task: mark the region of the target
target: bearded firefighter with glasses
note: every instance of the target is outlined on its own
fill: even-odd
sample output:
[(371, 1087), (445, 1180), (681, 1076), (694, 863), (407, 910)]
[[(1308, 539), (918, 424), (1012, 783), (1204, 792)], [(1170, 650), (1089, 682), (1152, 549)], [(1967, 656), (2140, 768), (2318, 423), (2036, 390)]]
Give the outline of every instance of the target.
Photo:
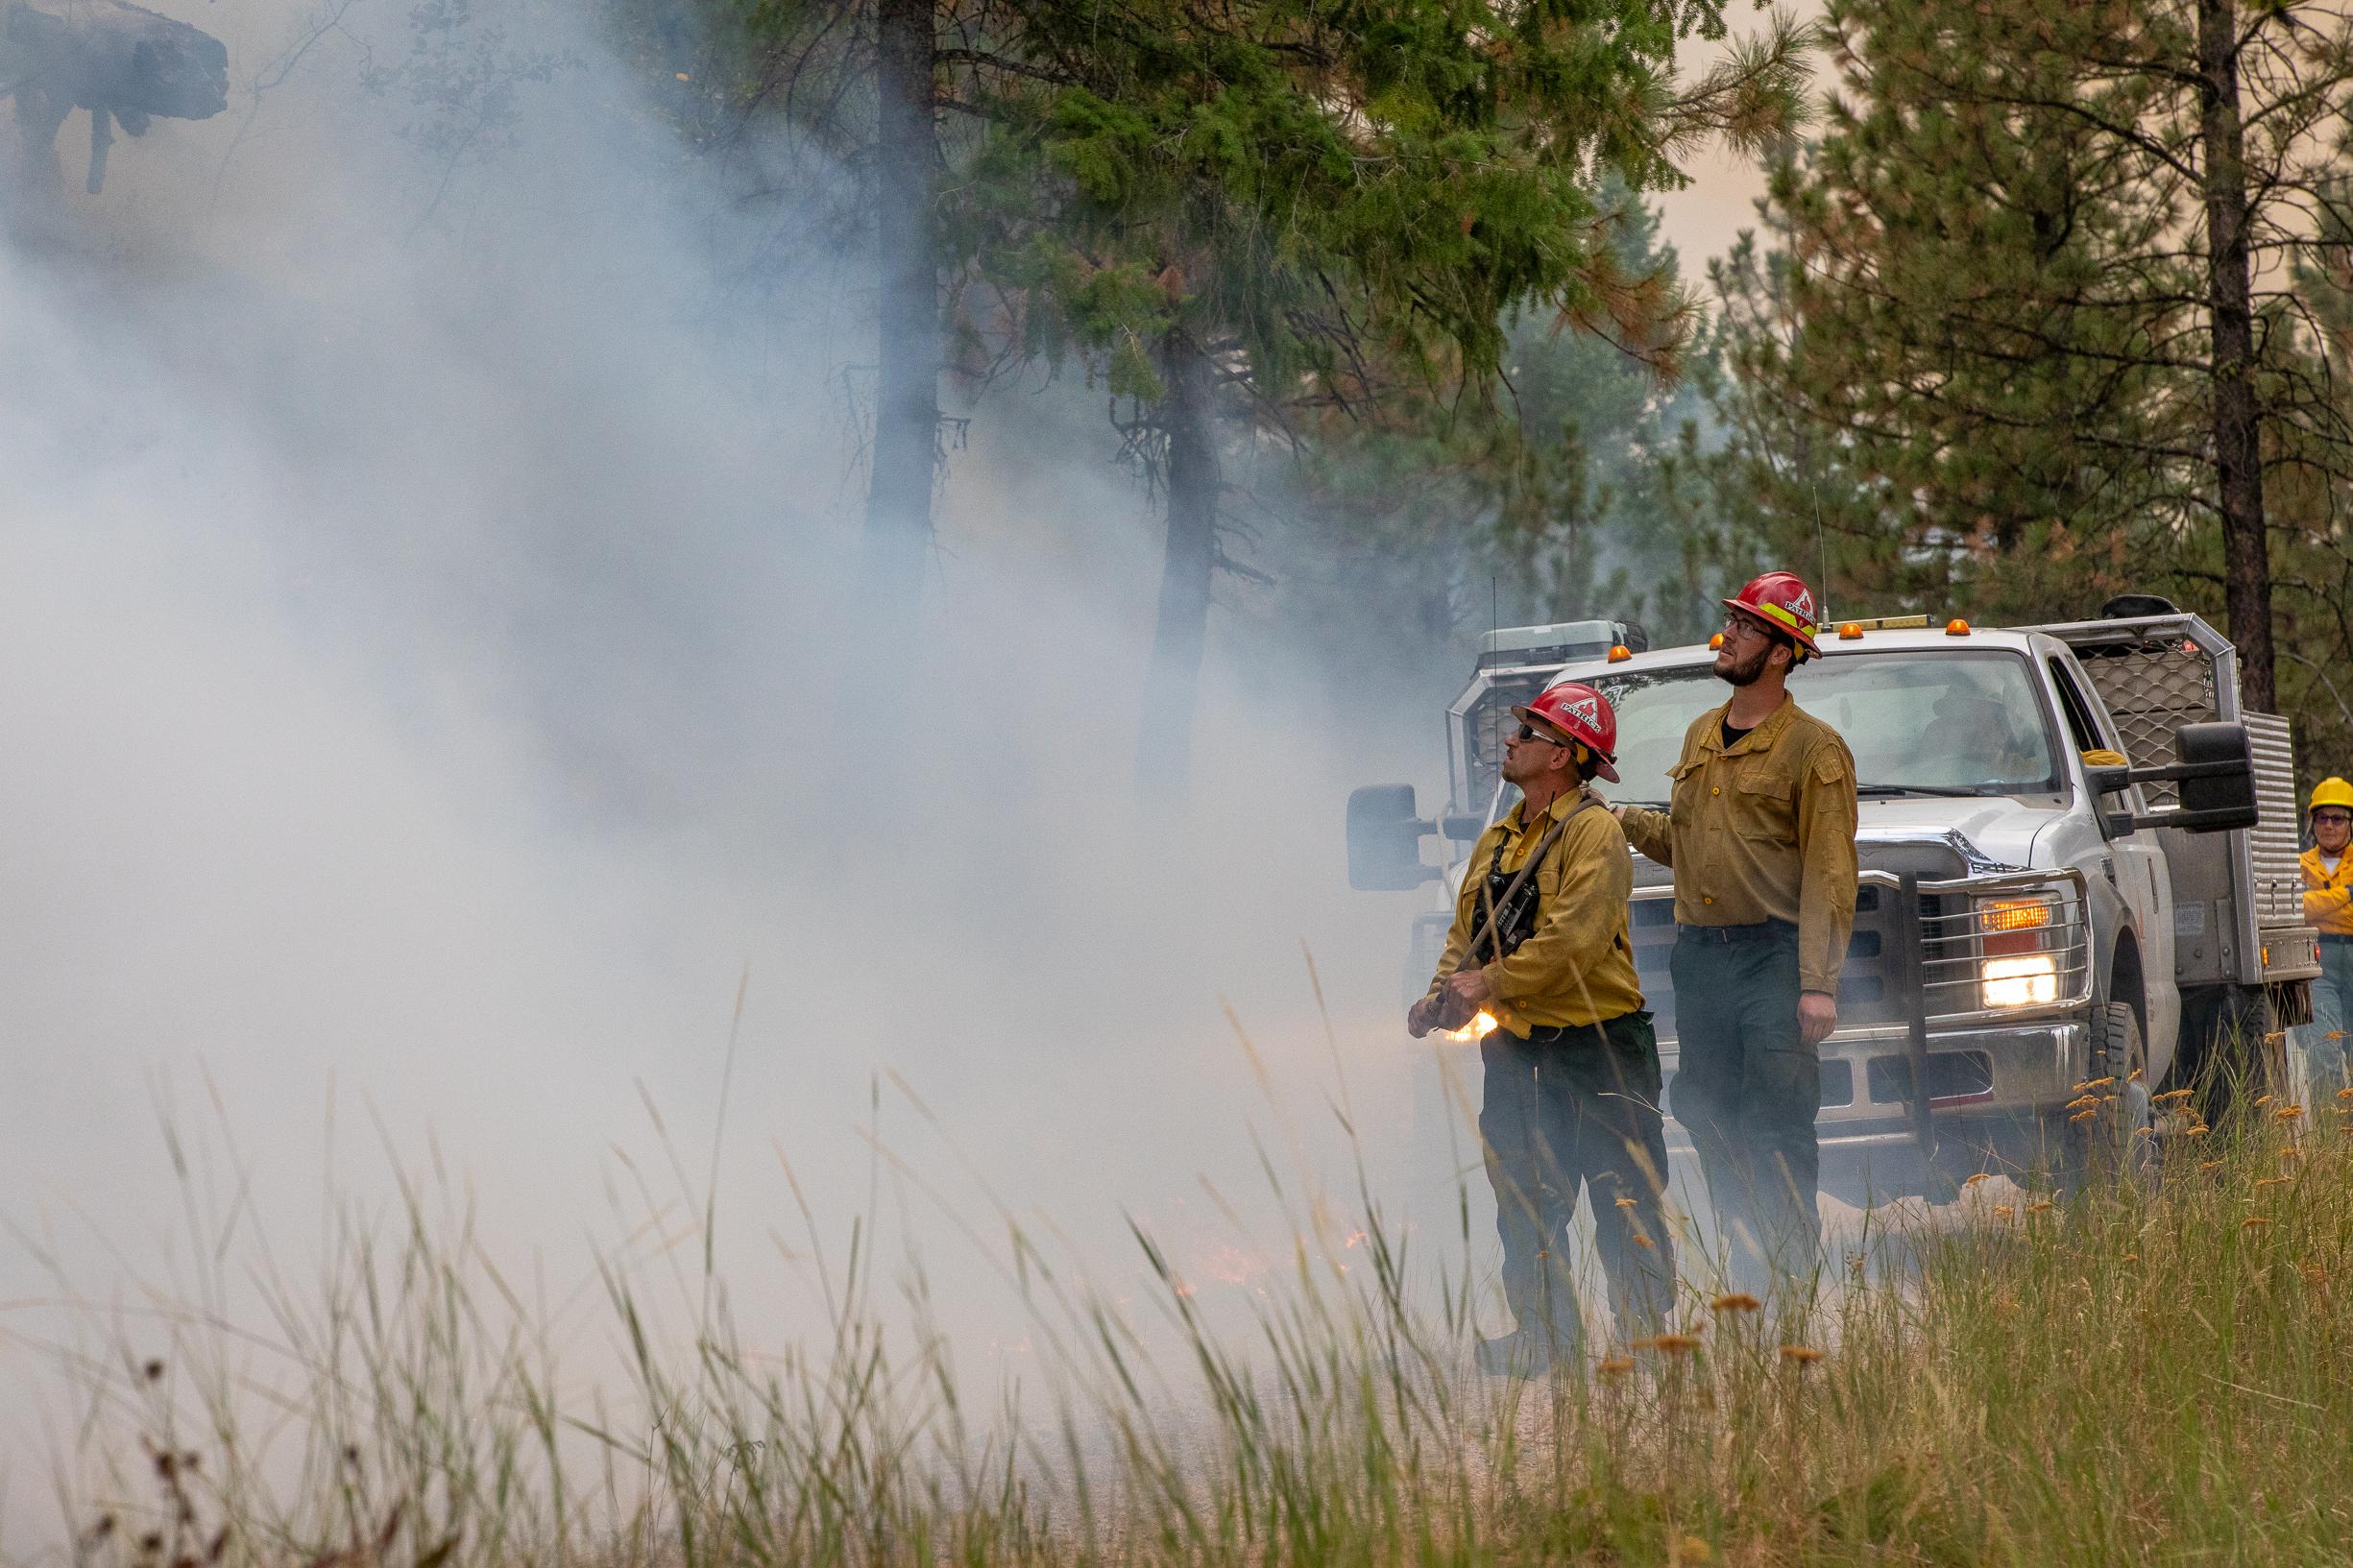
[(1841, 736), (1791, 701), (1784, 685), (1794, 665), (1817, 653), (1818, 608), (1807, 587), (1792, 573), (1767, 572), (1724, 602), (1729, 612), (1712, 672), (1733, 688), (1728, 704), (1701, 714), (1688, 729), (1672, 779), (1669, 811), (1624, 808), (1618, 815), (1635, 849), (1673, 870), (1677, 940), (1670, 962), (1679, 1060), (1671, 1105), (1699, 1155), (1733, 1284), (1759, 1294), (1783, 1282), (1811, 1280), (1819, 1251), (1818, 1173), (1819, 1045), (1837, 1025), (1836, 988), (1852, 928), (1858, 885), (1856, 768)]
[(1497, 1025), (1480, 1041), (1485, 1080), (1479, 1126), (1504, 1255), (1503, 1284), (1516, 1328), (1477, 1347), (1480, 1366), (1493, 1374), (1528, 1374), (1577, 1355), (1584, 1340), (1566, 1239), (1581, 1187), (1589, 1195), (1616, 1329), (1627, 1337), (1655, 1335), (1672, 1300), (1675, 1262), (1662, 1198), (1668, 1167), (1661, 1108), (1661, 1061), (1627, 938), (1633, 866), (1623, 830), (1588, 785), (1595, 778), (1615, 782), (1616, 715), (1593, 687), (1564, 682), (1512, 711), (1522, 725), (1507, 741), (1501, 776), (1522, 792), (1518, 804), (1476, 841), (1432, 986), (1407, 1016), (1412, 1034), (1464, 1026), (1483, 1010)]

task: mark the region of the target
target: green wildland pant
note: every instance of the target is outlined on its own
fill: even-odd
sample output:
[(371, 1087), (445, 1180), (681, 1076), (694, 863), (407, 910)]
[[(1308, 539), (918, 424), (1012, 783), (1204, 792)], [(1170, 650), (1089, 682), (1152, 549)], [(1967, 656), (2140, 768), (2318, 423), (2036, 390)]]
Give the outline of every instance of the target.
[(1499, 1029), (1481, 1042), (1485, 1082), (1479, 1122), (1486, 1166), (1495, 1197), (1506, 1297), (1523, 1333), (1547, 1335), (1565, 1348), (1582, 1343), (1582, 1323), (1565, 1247), (1581, 1188), (1589, 1196), (1599, 1253), (1618, 1331), (1629, 1338), (1656, 1334), (1672, 1302), (1675, 1274), (1673, 1244), (1662, 1208), (1667, 1164), (1662, 1109), (1661, 1065), (1649, 1013), (1635, 1012), (1592, 1025), (1537, 1029), (1526, 1040)]
[(1817, 1115), (1821, 1081), (1817, 1049), (1802, 1041), (1798, 1018), (1800, 984), (1796, 927), (1777, 920), (1749, 928), (1682, 928), (1670, 961), (1680, 1061), (1671, 1091), (1672, 1112), (1689, 1135), (1701, 1162), (1733, 1285), (1760, 1295), (1779, 1281), (1810, 1282), (1819, 1252)]

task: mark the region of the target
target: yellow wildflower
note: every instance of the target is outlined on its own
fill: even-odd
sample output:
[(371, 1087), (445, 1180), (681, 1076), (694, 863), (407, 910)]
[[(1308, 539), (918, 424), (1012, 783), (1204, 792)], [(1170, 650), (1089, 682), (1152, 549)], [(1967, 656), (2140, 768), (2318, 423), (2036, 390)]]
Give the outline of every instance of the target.
[(1810, 1364), (1824, 1359), (1825, 1352), (1812, 1347), (1795, 1344), (1784, 1344), (1779, 1348), (1779, 1355), (1783, 1361), (1800, 1365)]
[(1698, 1348), (1701, 1342), (1699, 1336), (1675, 1333), (1665, 1333), (1658, 1336), (1650, 1342), (1652, 1347), (1662, 1352), (1673, 1355), (1686, 1354)]
[(1716, 1295), (1711, 1302), (1711, 1310), (1718, 1314), (1736, 1312), (1753, 1312), (1760, 1309), (1761, 1302), (1750, 1292), (1736, 1291)]
[(2268, 1227), (2272, 1222), (2268, 1218), (2258, 1216), (2248, 1216), (2242, 1220), (2242, 1229), (2247, 1229)]
[(2007, 1219), (2012, 1218), (2015, 1212), (2012, 1205), (1995, 1205), (1992, 1212), (1995, 1218), (2001, 1219)]
[(1598, 1362), (1595, 1370), (1603, 1376), (1615, 1377), (1630, 1372), (1635, 1368), (1636, 1363), (1632, 1357), (1607, 1357)]
[(2049, 1200), (2040, 1200), (2027, 1206), (2026, 1213), (2031, 1214), (2036, 1214), (2048, 1211), (2053, 1207), (2053, 1203)]

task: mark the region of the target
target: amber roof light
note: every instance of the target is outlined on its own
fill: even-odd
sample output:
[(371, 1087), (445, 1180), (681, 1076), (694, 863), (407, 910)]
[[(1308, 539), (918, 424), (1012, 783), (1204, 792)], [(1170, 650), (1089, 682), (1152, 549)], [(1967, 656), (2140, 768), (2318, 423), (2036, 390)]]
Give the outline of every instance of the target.
[(1863, 634), (1863, 629), (1859, 622), (1844, 622), (1839, 626), (1837, 634), (1840, 639), (1859, 639)]
[(1957, 637), (1970, 635), (1970, 623), (1964, 618), (1955, 617), (1948, 621), (1945, 629), (1948, 636)]

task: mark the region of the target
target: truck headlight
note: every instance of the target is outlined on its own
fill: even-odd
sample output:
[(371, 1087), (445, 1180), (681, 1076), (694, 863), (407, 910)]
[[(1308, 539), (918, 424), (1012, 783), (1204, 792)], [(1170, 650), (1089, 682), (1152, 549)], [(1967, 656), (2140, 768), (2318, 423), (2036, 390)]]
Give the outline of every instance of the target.
[(2020, 1007), (2054, 1003), (2058, 995), (2058, 973), (2056, 955), (2046, 953), (2022, 956), (1989, 957), (1981, 965), (1982, 1002), (1988, 1009)]

